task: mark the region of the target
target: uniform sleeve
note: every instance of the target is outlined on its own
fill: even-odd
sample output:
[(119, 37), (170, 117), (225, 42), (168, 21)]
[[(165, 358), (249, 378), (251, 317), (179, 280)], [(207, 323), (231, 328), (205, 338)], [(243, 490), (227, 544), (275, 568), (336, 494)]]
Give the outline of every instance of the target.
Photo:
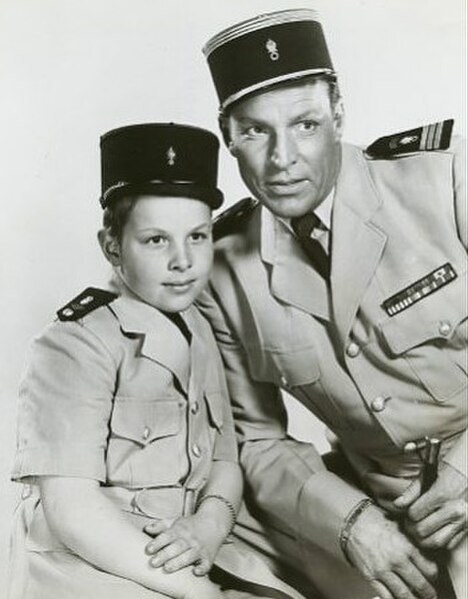
[(467, 160), (466, 159), (466, 139), (456, 138), (453, 147), (454, 154), (453, 165), (454, 195), (456, 220), (459, 237), (466, 249), (468, 249), (468, 217), (466, 179)]
[(75, 322), (57, 323), (50, 326), (33, 344), (30, 363), (21, 387), (18, 420), (17, 450), (13, 473), (13, 480), (24, 480), (30, 477), (45, 475), (88, 477), (102, 481), (106, 480), (105, 455), (109, 419), (115, 382), (116, 366), (109, 352), (98, 338), (82, 324)]
[(199, 299), (199, 307), (211, 323), (223, 358), (238, 438), (240, 442), (240, 459), (250, 488), (257, 502), (273, 525), (305, 541), (316, 542), (320, 538), (320, 543), (339, 559), (345, 560), (339, 542), (340, 533), (348, 514), (366, 496), (360, 491), (327, 470), (318, 452), (312, 444), (300, 442), (287, 436), (287, 414), (278, 388), (271, 384), (256, 382), (250, 377), (246, 354), (226, 323), (227, 319), (212, 294), (207, 292)]

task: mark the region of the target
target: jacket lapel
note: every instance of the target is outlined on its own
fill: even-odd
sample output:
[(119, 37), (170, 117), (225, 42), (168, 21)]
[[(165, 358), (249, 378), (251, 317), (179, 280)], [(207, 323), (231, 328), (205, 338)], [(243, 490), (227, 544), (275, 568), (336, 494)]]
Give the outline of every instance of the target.
[(339, 333), (343, 340), (347, 337), (361, 300), (378, 265), (387, 238), (384, 232), (375, 225), (372, 219), (378, 210), (381, 202), (371, 181), (367, 166), (359, 150), (350, 146), (344, 145), (342, 166), (335, 193), (332, 221), (332, 242), (331, 275), (332, 298), (335, 321)]
[(206, 386), (205, 380), (208, 367), (208, 362), (209, 358), (208, 351), (208, 341), (204, 338), (200, 321), (203, 317), (198, 312), (195, 308), (191, 307), (182, 314), (192, 334), (192, 338), (190, 348), (190, 359), (191, 367), (189, 389), (189, 396), (196, 398), (200, 398)]
[(143, 338), (141, 349), (142, 355), (170, 370), (177, 378), (183, 390), (187, 393), (190, 368), (190, 351), (187, 341), (176, 325), (163, 314), (156, 309), (127, 294), (123, 293), (120, 297), (113, 301), (110, 307), (116, 315), (124, 332), (141, 334)]
[(285, 225), (273, 217), (269, 211), (262, 208), (261, 252), (263, 261), (272, 264), (272, 269), (270, 282), (272, 294), (280, 300), (326, 320), (330, 319), (329, 292), (325, 281), (312, 267), (300, 245), (294, 236)]

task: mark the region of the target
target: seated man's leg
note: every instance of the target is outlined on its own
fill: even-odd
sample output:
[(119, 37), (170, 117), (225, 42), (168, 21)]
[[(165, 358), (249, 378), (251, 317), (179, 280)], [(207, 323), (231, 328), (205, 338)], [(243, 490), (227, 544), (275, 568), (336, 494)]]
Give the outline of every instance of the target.
[(270, 526), (266, 522), (264, 517), (249, 504), (244, 503), (241, 508), (236, 525), (233, 532), (236, 541), (256, 551), (268, 564), (275, 574), (310, 599), (370, 599), (375, 597), (375, 593), (367, 582), (350, 566), (333, 558), (319, 547), (300, 542), (287, 533)]

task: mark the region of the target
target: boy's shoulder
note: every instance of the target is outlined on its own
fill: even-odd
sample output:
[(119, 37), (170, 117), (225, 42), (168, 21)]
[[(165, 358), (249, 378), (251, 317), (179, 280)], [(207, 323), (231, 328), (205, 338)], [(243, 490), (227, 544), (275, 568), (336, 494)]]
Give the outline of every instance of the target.
[(83, 291), (59, 309), (56, 313), (59, 321), (64, 322), (75, 321), (80, 320), (92, 312), (101, 307), (109, 304), (117, 298), (119, 294), (106, 290), (93, 287), (88, 287)]

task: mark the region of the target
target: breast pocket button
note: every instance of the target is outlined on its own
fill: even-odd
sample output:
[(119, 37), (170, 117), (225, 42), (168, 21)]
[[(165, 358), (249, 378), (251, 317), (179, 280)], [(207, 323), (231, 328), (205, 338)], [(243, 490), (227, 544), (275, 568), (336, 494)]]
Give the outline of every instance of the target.
[(439, 326), (439, 333), (444, 336), (448, 336), (450, 333), (452, 329), (451, 323), (447, 321), (443, 321), (445, 322), (441, 322)]
[(150, 436), (151, 430), (149, 427), (145, 427), (142, 433), (142, 438), (144, 441), (148, 440), (149, 436)]
[(374, 399), (373, 399), (371, 403), (371, 407), (374, 412), (380, 412), (384, 410), (385, 408), (386, 399), (381, 396), (379, 396)]
[(358, 344), (354, 342), (351, 342), (348, 346), (346, 350), (346, 355), (347, 353), (348, 357), (354, 358), (358, 356), (360, 352), (360, 348)]
[(194, 456), (198, 458), (201, 456), (202, 452), (200, 446), (195, 443), (192, 446), (192, 452)]
[(190, 412), (194, 415), (198, 413), (199, 409), (199, 402), (195, 400), (191, 405), (190, 408)]

